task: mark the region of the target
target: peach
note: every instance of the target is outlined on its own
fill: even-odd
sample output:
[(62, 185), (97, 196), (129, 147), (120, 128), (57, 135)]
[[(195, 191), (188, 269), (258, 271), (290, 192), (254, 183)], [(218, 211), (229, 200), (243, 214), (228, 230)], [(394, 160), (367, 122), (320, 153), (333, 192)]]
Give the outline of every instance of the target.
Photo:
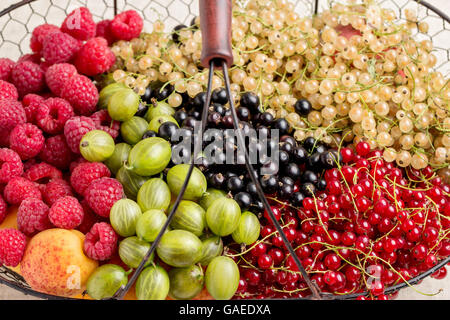
[(85, 290), (85, 285), (90, 275), (98, 266), (98, 262), (89, 258), (84, 254), (83, 249), (84, 235), (80, 232), (75, 230), (55, 229), (50, 229), (41, 232), (34, 236), (27, 245), (23, 259), (21, 263), (21, 273), (31, 288), (37, 291), (53, 295), (70, 297), (80, 294)]

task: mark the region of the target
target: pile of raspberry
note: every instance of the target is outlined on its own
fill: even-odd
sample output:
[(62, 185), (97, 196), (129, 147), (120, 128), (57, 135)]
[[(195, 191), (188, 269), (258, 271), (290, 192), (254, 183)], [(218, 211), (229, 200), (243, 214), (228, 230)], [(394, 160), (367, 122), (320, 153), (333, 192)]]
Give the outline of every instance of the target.
[(17, 208), (17, 229), (0, 229), (0, 265), (17, 266), (21, 261), (28, 237), (50, 228), (77, 229), (85, 234), (84, 250), (90, 258), (103, 261), (108, 259), (115, 253), (118, 237), (108, 222), (110, 207), (123, 196), (122, 184), (110, 177), (110, 171), (103, 163), (88, 163), (80, 155), (79, 144), (84, 134), (92, 130), (103, 130), (116, 139), (119, 134), (120, 124), (109, 117), (107, 110), (96, 111), (99, 93), (92, 77), (106, 73), (115, 63), (115, 57), (109, 46), (114, 42), (137, 37), (142, 30), (143, 20), (135, 11), (127, 11), (110, 20), (95, 22), (91, 13), (87, 8), (81, 7), (70, 13), (59, 26), (48, 24), (40, 25), (33, 30), (30, 42), (31, 53), (21, 57), (15, 62), (7, 58), (0, 58), (0, 225), (13, 208)]
[[(335, 168), (324, 171), (322, 176), (327, 182), (326, 190), (317, 193), (312, 197), (307, 197), (296, 207), (276, 195), (268, 195), (275, 216), (282, 226), (285, 234), (310, 278), (321, 291), (338, 295), (368, 292), (357, 299), (394, 299), (398, 293), (385, 294), (386, 288), (409, 280), (428, 270), (450, 255), (450, 187), (428, 167), (421, 170), (397, 168), (394, 164), (383, 161), (381, 150), (370, 150), (369, 143), (361, 142), (354, 148), (342, 148), (339, 153), (342, 157)], [(309, 296), (311, 292), (267, 214), (261, 220), (261, 238), (246, 249), (232, 248), (229, 253), (239, 265), (241, 277), (235, 299), (274, 298), (292, 298)], [(445, 266), (432, 273), (433, 278), (442, 279), (447, 273)]]

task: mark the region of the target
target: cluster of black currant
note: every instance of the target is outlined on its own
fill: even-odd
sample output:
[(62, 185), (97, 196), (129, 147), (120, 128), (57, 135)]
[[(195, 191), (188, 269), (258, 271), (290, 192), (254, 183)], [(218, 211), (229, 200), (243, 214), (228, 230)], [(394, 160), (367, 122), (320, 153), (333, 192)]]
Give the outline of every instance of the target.
[[(239, 126), (244, 137), (247, 150), (261, 151), (264, 147), (268, 153), (256, 158), (256, 162), (252, 163), (256, 174), (259, 178), (264, 192), (280, 199), (288, 200), (294, 205), (300, 206), (304, 198), (326, 188), (326, 182), (321, 175), (324, 169), (334, 167), (340, 159), (339, 153), (312, 138), (308, 138), (301, 144), (296, 141), (292, 135), (292, 129), (286, 120), (281, 118), (275, 119), (270, 113), (260, 110), (260, 102), (257, 95), (247, 92), (242, 95), (236, 111), (239, 121)], [(228, 99), (224, 87), (213, 90), (209, 108), (205, 133), (203, 137), (203, 150), (213, 146), (213, 157), (201, 156), (196, 162), (207, 178), (209, 186), (230, 192), (243, 210), (249, 210), (256, 213), (263, 212), (263, 204), (258, 197), (255, 184), (251, 180), (245, 165), (244, 155), (238, 147), (237, 141), (234, 136), (230, 139), (228, 129), (234, 128), (231, 110), (227, 107)], [(173, 138), (177, 131), (177, 137), (193, 138), (196, 122), (201, 120), (202, 111), (206, 98), (206, 92), (201, 92), (193, 98), (186, 97), (181, 107), (175, 112), (174, 117), (180, 127), (171, 122), (164, 122), (159, 128), (158, 133), (152, 132), (145, 132), (144, 137), (157, 135), (172, 142), (173, 153), (177, 153), (182, 161), (188, 161), (191, 156), (195, 141), (190, 138), (190, 144), (182, 143), (176, 143)], [(311, 104), (306, 100), (299, 100), (296, 105), (297, 112), (303, 116), (311, 110)], [(163, 91), (156, 90), (159, 95), (148, 95), (157, 100), (162, 100), (169, 95), (172, 88), (166, 86)], [(256, 131), (259, 137), (268, 137), (267, 141), (261, 141), (247, 135), (251, 129)], [(233, 150), (233, 161), (231, 166), (228, 161), (227, 154), (228, 150)], [(278, 129), (276, 138), (271, 136), (272, 129)], [(217, 129), (209, 133), (208, 129)]]
[[(279, 141), (278, 159), (272, 160), (254, 165), (255, 170), (265, 194), (281, 200), (288, 200), (294, 206), (301, 206), (304, 198), (312, 195), (319, 191), (325, 190), (326, 182), (322, 175), (324, 169), (335, 167), (337, 161), (341, 161), (340, 156), (336, 150), (331, 149), (311, 138), (307, 138), (303, 144), (299, 144), (291, 135), (285, 134)], [(226, 190), (232, 193), (234, 198), (239, 204), (243, 210), (249, 210), (255, 213), (259, 213), (264, 211), (263, 203), (258, 196), (256, 185), (251, 180), (245, 167), (237, 166), (229, 166), (223, 171), (216, 166), (211, 166), (205, 173), (208, 184), (216, 188)], [(271, 174), (261, 174), (263, 168)]]

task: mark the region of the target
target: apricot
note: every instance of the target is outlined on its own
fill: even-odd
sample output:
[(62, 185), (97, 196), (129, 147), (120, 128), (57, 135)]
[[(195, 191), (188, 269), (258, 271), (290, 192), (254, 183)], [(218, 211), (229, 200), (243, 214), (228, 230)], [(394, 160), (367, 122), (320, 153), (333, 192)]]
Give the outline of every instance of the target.
[(4, 221), (0, 224), (0, 230), (10, 228), (17, 229), (17, 215), (18, 207), (14, 206), (8, 208), (6, 217)]
[(24, 256), (21, 264), (21, 274), (33, 290), (53, 295), (69, 297), (81, 294), (85, 289), (86, 283), (90, 275), (98, 266), (98, 262), (89, 258), (84, 254), (83, 249), (84, 235), (80, 232), (76, 230), (54, 229), (50, 229), (41, 232), (31, 238), (26, 248)]

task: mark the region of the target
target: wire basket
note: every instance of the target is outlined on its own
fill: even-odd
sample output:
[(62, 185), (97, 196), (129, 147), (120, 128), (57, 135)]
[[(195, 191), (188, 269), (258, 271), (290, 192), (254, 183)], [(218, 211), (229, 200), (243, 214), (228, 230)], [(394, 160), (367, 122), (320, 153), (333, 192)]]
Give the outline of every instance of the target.
[[(73, 10), (81, 6), (88, 7), (92, 13), (95, 20), (112, 19), (114, 15), (128, 9), (133, 9), (139, 12), (144, 18), (144, 30), (150, 31), (155, 20), (163, 20), (168, 31), (177, 25), (182, 24), (187, 24), (198, 15), (199, 7), (198, 0), (148, 0), (143, 8), (143, 0), (24, 0), (16, 3), (7, 0), (1, 4), (10, 6), (0, 10), (0, 57), (6, 57), (16, 60), (21, 56), (30, 52), (29, 45), (32, 30), (39, 25), (46, 23), (60, 25), (66, 16)], [(450, 36), (450, 17), (429, 2), (418, 0), (380, 0), (376, 1), (385, 8), (394, 10), (401, 21), (405, 21), (404, 10), (409, 8), (417, 11), (418, 22), (427, 22), (429, 26), (429, 32), (425, 34), (417, 32), (412, 35), (418, 40), (432, 40), (434, 47), (434, 53), (437, 59), (434, 69), (446, 76), (450, 75), (450, 48), (447, 40)], [(71, 299), (42, 293), (32, 290), (21, 275), (6, 267), (0, 266), (0, 283), (4, 284), (25, 294), (45, 299)], [(289, 0), (295, 4), (295, 11), (302, 16), (311, 15), (328, 8), (334, 0)], [(450, 257), (442, 260), (432, 268), (405, 283), (401, 283), (386, 289), (385, 294), (392, 293), (407, 286), (416, 284), (450, 262)], [(367, 294), (367, 292), (334, 296), (329, 294), (323, 295), (323, 299), (353, 299)], [(238, 5), (245, 6), (248, 0), (236, 0)]]

